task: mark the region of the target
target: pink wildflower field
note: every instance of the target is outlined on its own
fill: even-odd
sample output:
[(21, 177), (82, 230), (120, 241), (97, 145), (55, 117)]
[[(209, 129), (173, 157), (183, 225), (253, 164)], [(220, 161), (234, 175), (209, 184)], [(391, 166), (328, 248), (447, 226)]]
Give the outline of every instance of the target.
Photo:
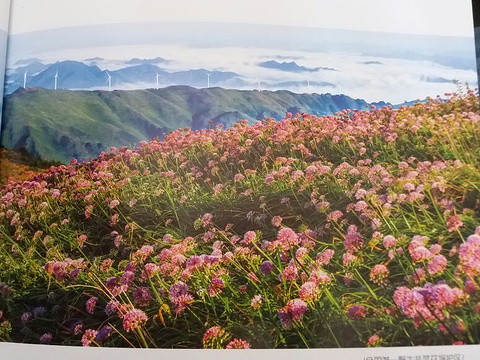
[(480, 136), (478, 94), (468, 91), (397, 109), (389, 107), (359, 111), (346, 110), (330, 116), (288, 113), (282, 122), (268, 118), (250, 125), (244, 120), (227, 129), (219, 127), (198, 131), (183, 129), (171, 132), (162, 141), (155, 139), (133, 148), (114, 148), (93, 160), (57, 166), (24, 182), (11, 180), (0, 189), (0, 339), (6, 341), (64, 345), (167, 348), (308, 348), (472, 344), (480, 344)]

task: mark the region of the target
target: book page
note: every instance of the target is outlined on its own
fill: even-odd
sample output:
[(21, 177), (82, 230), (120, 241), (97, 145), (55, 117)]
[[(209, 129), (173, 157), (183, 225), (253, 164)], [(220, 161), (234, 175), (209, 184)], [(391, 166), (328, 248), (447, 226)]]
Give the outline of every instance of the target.
[(355, 360), (474, 360), (480, 357), (480, 138), (477, 64), (472, 9), (470, 0), (335, 1), (319, 0), (205, 0), (198, 2), (183, 0), (82, 0), (14, 0), (11, 5), (0, 155), (0, 346), (12, 359), (50, 354), (75, 359), (91, 351), (92, 357), (166, 357), (191, 356), (202, 357), (246, 356), (231, 349), (249, 349), (249, 356), (303, 356)]
[[(9, 15), (10, 0), (0, 0), (0, 77), (2, 85), (5, 73), (5, 66), (7, 46), (8, 31)], [(0, 86), (0, 111), (3, 106), (3, 86)], [(0, 126), (2, 117), (0, 112)]]

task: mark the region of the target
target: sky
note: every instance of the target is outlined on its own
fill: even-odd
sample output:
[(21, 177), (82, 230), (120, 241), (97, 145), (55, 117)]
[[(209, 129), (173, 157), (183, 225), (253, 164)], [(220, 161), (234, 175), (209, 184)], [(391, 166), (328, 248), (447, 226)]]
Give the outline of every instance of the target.
[(0, 0), (0, 30), (7, 31), (8, 27), (8, 23), (9, 5), (9, 0)]
[(346, 29), (355, 30), (453, 36), (473, 36), (472, 0), (291, 0), (132, 0), (11, 0), (10, 34), (66, 27), (105, 24), (168, 21), (196, 21), (263, 24)]

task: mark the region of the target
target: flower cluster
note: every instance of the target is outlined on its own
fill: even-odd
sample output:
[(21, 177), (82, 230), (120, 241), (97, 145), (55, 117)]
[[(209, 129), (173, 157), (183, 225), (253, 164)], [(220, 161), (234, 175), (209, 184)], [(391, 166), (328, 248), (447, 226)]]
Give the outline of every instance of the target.
[(478, 203), (480, 121), (478, 97), (472, 91), (463, 96), (433, 99), (412, 106), (372, 108), (366, 111), (345, 110), (329, 116), (291, 114), (281, 121), (267, 118), (252, 124), (242, 120), (225, 129), (221, 125), (201, 130), (179, 129), (134, 148), (118, 147), (88, 161), (52, 167), (26, 181), (9, 180), (0, 190), (0, 260), (2, 267), (0, 290), (0, 338), (14, 341), (102, 346), (238, 348), (364, 346), (425, 344), (479, 343), (480, 305), (480, 235)]

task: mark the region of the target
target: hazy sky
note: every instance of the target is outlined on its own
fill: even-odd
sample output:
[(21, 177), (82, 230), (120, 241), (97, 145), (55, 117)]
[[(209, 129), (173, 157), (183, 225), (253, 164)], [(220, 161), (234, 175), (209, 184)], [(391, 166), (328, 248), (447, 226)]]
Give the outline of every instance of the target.
[(96, 24), (127, 23), (165, 21), (198, 21), (248, 23), (318, 27), (389, 32), (440, 35), (473, 36), (473, 26), (471, 0), (167, 0), (11, 0), (12, 4), (10, 27), (10, 34), (55, 28)]
[(6, 31), (8, 27), (8, 18), (9, 10), (8, 12), (9, 6), (9, 0), (0, 0), (0, 29)]

